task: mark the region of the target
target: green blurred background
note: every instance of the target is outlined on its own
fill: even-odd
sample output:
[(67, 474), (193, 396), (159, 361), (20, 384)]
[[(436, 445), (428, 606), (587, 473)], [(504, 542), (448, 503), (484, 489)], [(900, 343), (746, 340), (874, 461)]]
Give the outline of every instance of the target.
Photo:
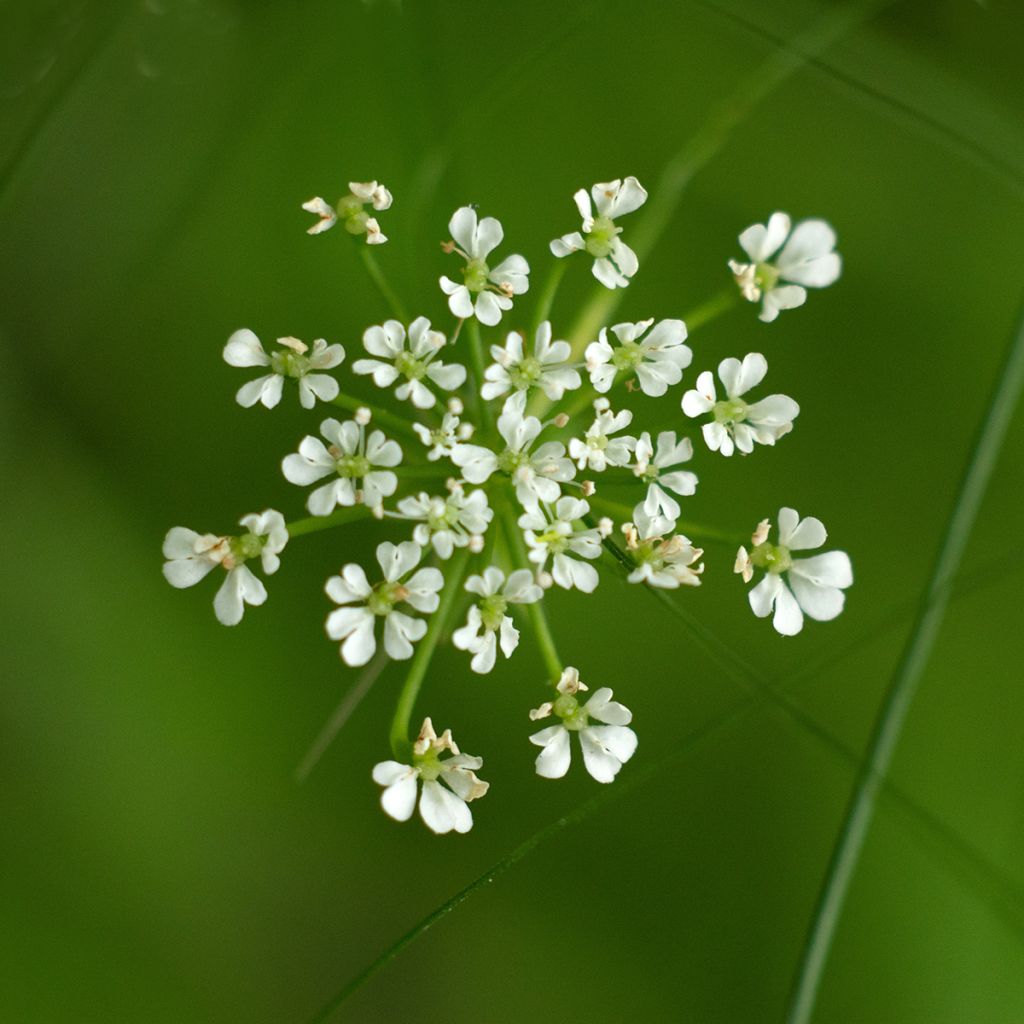
[[(160, 576), (160, 541), (171, 524), (226, 532), (243, 513), (270, 505), (300, 516), (302, 495), (279, 476), (279, 460), (318, 419), (287, 401), (272, 414), (233, 404), (242, 376), (219, 359), (232, 329), (344, 342), (352, 359), (363, 327), (387, 315), (341, 231), (310, 240), (300, 203), (315, 193), (335, 198), (349, 179), (382, 179), (396, 194), (380, 258), (414, 312), (446, 316), (436, 277), (451, 266), (436, 246), (456, 205), (479, 202), (543, 278), (548, 239), (576, 227), (571, 192), (593, 181), (635, 173), (647, 186), (742, 76), (838, 4), (418, 2), (8, 1), (0, 6), (0, 286), (2, 489), (0, 824), (0, 1019), (13, 1022), (300, 1022), (398, 935), (533, 832), (592, 795), (597, 785), (577, 770), (560, 785), (535, 779), (524, 709), (537, 703), (541, 661), (530, 643), (483, 680), (450, 648), (438, 654), (419, 704), (485, 759), (491, 789), (468, 836), (439, 838), (381, 815), (368, 769), (387, 754), (387, 728), (401, 673), (387, 671), (307, 782), (295, 784), (292, 770), (354, 677), (324, 637), (322, 579), (387, 533), (376, 523), (298, 539), (288, 549), (265, 606), (228, 631), (212, 617), (213, 584), (177, 593)], [(624, 318), (680, 316), (723, 286), (738, 231), (775, 210), (827, 217), (839, 230), (844, 278), (768, 327), (745, 307), (694, 333), (695, 370), (756, 349), (769, 356), (771, 382), (803, 405), (794, 434), (746, 461), (696, 456), (702, 483), (686, 514), (743, 532), (784, 503), (822, 518), (857, 570), (844, 616), (786, 641), (751, 616), (728, 549), (710, 548), (705, 586), (681, 599), (737, 653), (781, 683), (806, 715), (859, 752), (902, 645), (1013, 322), (1024, 280), (1021, 18), (1010, 3), (901, 3), (850, 33), (762, 102), (697, 177), (620, 307)], [(711, 733), (648, 785), (555, 839), (438, 925), (347, 1003), (347, 1020), (777, 1022), (856, 767), (789, 715), (760, 703)], [(892, 771), (903, 798), (882, 797), (826, 971), (816, 1021), (1000, 1024), (1024, 1020), (1024, 702), (1021, 698), (1021, 418), (1015, 420), (964, 563), (969, 585), (951, 607)], [(621, 777), (668, 753), (746, 694), (657, 604), (608, 579), (593, 598), (552, 595), (561, 650), (594, 682), (614, 686), (634, 711), (640, 751)], [(556, 333), (592, 288), (583, 262), (573, 266), (555, 306)], [(656, 406), (665, 427), (682, 419), (674, 400)]]

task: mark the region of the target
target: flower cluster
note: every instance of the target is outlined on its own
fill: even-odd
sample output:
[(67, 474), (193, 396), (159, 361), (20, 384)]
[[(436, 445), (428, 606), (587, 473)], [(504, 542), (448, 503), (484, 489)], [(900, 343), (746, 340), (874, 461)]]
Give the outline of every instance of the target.
[[(418, 806), (422, 821), (435, 833), (467, 832), (474, 822), (468, 805), (489, 791), (476, 774), (483, 759), (460, 753), (449, 729), (438, 736), (428, 716), (415, 739), (409, 736), (410, 715), (437, 647), (446, 641), (468, 657), (471, 674), (484, 677), (520, 650), (527, 629), (542, 660), (551, 696), (528, 714), (529, 720), (555, 720), (527, 738), (539, 748), (535, 772), (544, 779), (562, 778), (570, 768), (575, 733), (586, 772), (609, 784), (638, 749), (630, 711), (603, 685), (589, 695), (578, 669), (562, 662), (545, 608), (550, 588), (591, 595), (607, 572), (642, 590), (691, 591), (703, 582), (705, 545), (733, 535), (682, 517), (705, 472), (686, 429), (698, 420), (706, 449), (727, 457), (774, 445), (791, 432), (801, 408), (787, 395), (760, 392), (769, 364), (759, 351), (725, 359), (685, 380), (695, 357), (684, 318), (671, 316), (607, 323), (589, 336), (563, 335), (550, 311), (564, 264), (556, 263), (529, 332), (500, 322), (529, 289), (531, 267), (520, 254), (491, 259), (505, 238), (501, 222), (466, 205), (453, 213), (442, 249), (462, 261), (454, 277), (439, 278), (454, 322), (434, 326), (424, 315), (407, 321), (370, 249), (360, 252), (394, 315), (361, 331), (364, 356), (350, 363), (358, 396), (332, 374), (346, 359), (343, 344), (282, 337), (270, 352), (249, 328), (232, 333), (222, 355), (230, 366), (264, 371), (236, 392), (239, 406), (275, 408), (293, 385), (303, 409), (332, 408), (280, 463), (284, 479), (306, 489), (307, 518), (287, 520), (275, 509), (241, 518), (242, 534), (223, 536), (174, 527), (164, 540), (164, 574), (173, 587), (192, 587), (219, 566), (226, 574), (213, 602), (217, 619), (230, 626), (267, 599), (267, 590), (248, 565), (258, 558), (265, 576), (275, 573), (288, 539), (373, 518), (395, 533), (375, 546), (376, 569), (357, 553), (322, 585), (333, 606), (324, 627), (348, 667), (366, 666), (373, 658), (410, 663), (391, 728), (392, 756), (372, 770), (386, 814), (405, 822)], [(775, 542), (764, 519), (733, 565), (745, 582), (764, 572), (749, 594), (750, 609), (787, 637), (839, 614), (852, 579), (850, 560), (843, 551), (802, 556), (826, 541), (823, 524), (782, 507)], [(739, 297), (759, 304), (765, 322), (806, 301), (806, 289), (831, 284), (841, 272), (833, 230), (819, 219), (792, 226), (788, 215), (777, 213), (738, 236), (750, 262), (729, 262)], [(601, 289), (624, 290), (638, 271), (641, 257), (625, 241), (620, 219), (644, 206), (648, 194), (633, 176), (576, 192), (581, 228), (549, 242), (556, 259), (586, 251)], [(308, 231), (317, 235), (340, 222), (348, 234), (376, 246), (386, 240), (374, 215), (391, 207), (393, 195), (376, 181), (349, 183), (349, 192), (333, 205), (318, 197), (302, 205), (320, 218)], [(664, 430), (665, 408), (645, 426), (642, 417), (673, 389), (671, 423)], [(373, 403), (371, 383), (398, 401), (400, 412)]]

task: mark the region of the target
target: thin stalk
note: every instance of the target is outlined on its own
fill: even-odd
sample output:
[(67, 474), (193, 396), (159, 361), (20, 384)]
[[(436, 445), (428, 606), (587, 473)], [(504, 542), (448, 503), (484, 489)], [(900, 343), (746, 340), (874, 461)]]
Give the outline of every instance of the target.
[(551, 311), (556, 294), (567, 269), (568, 260), (564, 258), (556, 258), (549, 274), (539, 293), (530, 328), (535, 332), (541, 323), (550, 318)]
[(828, 866), (799, 963), (786, 1018), (789, 1024), (810, 1024), (820, 983), (854, 872), (868, 834), (880, 788), (885, 781), (906, 717), (944, 618), (954, 580), (1015, 409), (1024, 380), (1024, 314), (1023, 310), (1004, 362), (996, 377), (989, 402), (963, 472), (956, 499), (905, 647), (881, 707)]
[(466, 329), (470, 344), (471, 365), (472, 369), (471, 389), (473, 393), (482, 423), (489, 432), (493, 425), (493, 417), (492, 412), (487, 402), (481, 399), (480, 390), (484, 382), (485, 362), (484, 348), (481, 337), (479, 323), (475, 317), (470, 317), (466, 322)]
[(404, 324), (409, 324), (409, 319), (403, 303), (388, 281), (371, 247), (360, 238), (357, 242), (361, 259), (368, 273), (393, 315)]
[(292, 538), (326, 530), (351, 523), (370, 516), (370, 509), (363, 505), (358, 505), (352, 507), (340, 509), (326, 516), (310, 516), (287, 524), (288, 535)]
[[(749, 542), (749, 536), (720, 530), (687, 520), (676, 520), (676, 531), (694, 539), (705, 540), (736, 546)], [(625, 504), (609, 500), (596, 494), (587, 499), (593, 509), (604, 512), (625, 522), (634, 520), (634, 510)]]
[(413, 428), (411, 420), (400, 417), (379, 406), (352, 395), (346, 394), (340, 394), (329, 403), (352, 412), (365, 408), (371, 413), (371, 422), (394, 433), (398, 433), (415, 440), (419, 440), (418, 436)]
[(688, 334), (712, 321), (722, 314), (738, 305), (740, 297), (737, 287), (733, 286), (723, 289), (700, 305), (694, 308), (682, 318), (686, 325)]
[(441, 595), (438, 608), (430, 619), (427, 631), (417, 647), (399, 697), (390, 731), (390, 741), (394, 755), (399, 758), (408, 757), (411, 742), (409, 727), (417, 696), (439, 640), (447, 625), (463, 583), (469, 556), (469, 549), (460, 549), (447, 564), (447, 581)]

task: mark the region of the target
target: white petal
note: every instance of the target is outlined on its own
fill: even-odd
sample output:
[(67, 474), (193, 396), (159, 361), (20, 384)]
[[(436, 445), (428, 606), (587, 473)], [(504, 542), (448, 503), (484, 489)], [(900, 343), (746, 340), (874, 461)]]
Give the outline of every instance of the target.
[(810, 558), (794, 560), (791, 570), (791, 577), (799, 576), (819, 585), (841, 588), (846, 588), (852, 585), (853, 581), (852, 567), (848, 555), (844, 552), (826, 552)]
[(405, 766), (399, 766), (406, 769), (407, 774), (386, 788), (381, 795), (381, 806), (388, 815), (398, 821), (407, 821), (411, 816), (415, 807), (417, 792), (417, 776), (413, 771)]
[(266, 366), (270, 365), (270, 359), (264, 350), (257, 336), (250, 329), (241, 329), (233, 333), (229, 338), (223, 351), (223, 358), (230, 365), (237, 367), (243, 367)]
[(536, 773), (545, 778), (555, 779), (564, 777), (568, 770), (571, 762), (570, 740), (568, 732), (562, 725), (554, 725), (530, 736), (530, 741), (544, 748), (535, 760)]
[(779, 588), (776, 598), (773, 626), (780, 634), (789, 636), (798, 634), (803, 626), (803, 614), (799, 604), (788, 587), (783, 585)]

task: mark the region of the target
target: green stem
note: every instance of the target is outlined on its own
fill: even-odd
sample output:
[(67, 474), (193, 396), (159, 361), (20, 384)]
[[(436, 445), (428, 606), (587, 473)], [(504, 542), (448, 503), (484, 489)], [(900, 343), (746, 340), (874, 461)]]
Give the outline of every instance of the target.
[(343, 508), (325, 516), (312, 516), (297, 520), (287, 525), (289, 537), (293, 538), (325, 530), (355, 522), (370, 515), (370, 509), (363, 505), (358, 505), (353, 507)]
[(720, 315), (738, 305), (740, 296), (737, 288), (733, 286), (724, 288), (700, 305), (694, 308), (682, 318), (686, 325), (688, 334), (714, 320)]
[(369, 410), (374, 423), (394, 433), (398, 433), (412, 439), (419, 440), (418, 436), (412, 426), (412, 421), (396, 415), (378, 406), (352, 395), (340, 394), (330, 403), (348, 411), (355, 412), (362, 408)]
[(470, 351), (472, 364), (471, 387), (478, 410), (484, 427), (489, 431), (493, 426), (493, 415), (488, 403), (481, 398), (480, 390), (484, 382), (485, 360), (483, 343), (481, 337), (479, 323), (475, 317), (470, 317), (466, 322), (466, 329), (470, 343)]
[(357, 243), (362, 261), (369, 275), (394, 316), (404, 324), (408, 324), (409, 319), (403, 304), (387, 279), (371, 247), (360, 238)]
[(799, 964), (787, 1015), (788, 1024), (809, 1024), (815, 1008), (817, 994), (848, 890), (869, 830), (879, 791), (885, 782), (909, 708), (943, 622), (955, 577), (1024, 384), (1024, 316), (1022, 312), (1005, 360), (994, 381), (991, 396), (966, 465), (952, 511), (906, 645), (881, 708), (830, 859)]
[(568, 260), (564, 258), (557, 258), (548, 277), (539, 293), (531, 325), (534, 333), (541, 323), (549, 319), (553, 302), (568, 265)]
[(416, 648), (409, 671), (400, 693), (390, 731), (391, 747), (396, 758), (403, 759), (409, 757), (411, 741), (409, 728), (413, 710), (424, 678), (439, 640), (447, 625), (456, 602), (456, 598), (461, 591), (469, 556), (468, 549), (460, 549), (447, 564), (447, 581), (441, 595), (438, 608), (431, 618), (426, 633)]
[[(687, 520), (676, 520), (676, 531), (696, 539), (719, 542), (735, 547), (749, 542), (749, 536), (720, 530)], [(608, 500), (595, 494), (587, 500), (596, 511), (601, 511), (624, 522), (634, 520), (634, 509), (622, 503)]]

